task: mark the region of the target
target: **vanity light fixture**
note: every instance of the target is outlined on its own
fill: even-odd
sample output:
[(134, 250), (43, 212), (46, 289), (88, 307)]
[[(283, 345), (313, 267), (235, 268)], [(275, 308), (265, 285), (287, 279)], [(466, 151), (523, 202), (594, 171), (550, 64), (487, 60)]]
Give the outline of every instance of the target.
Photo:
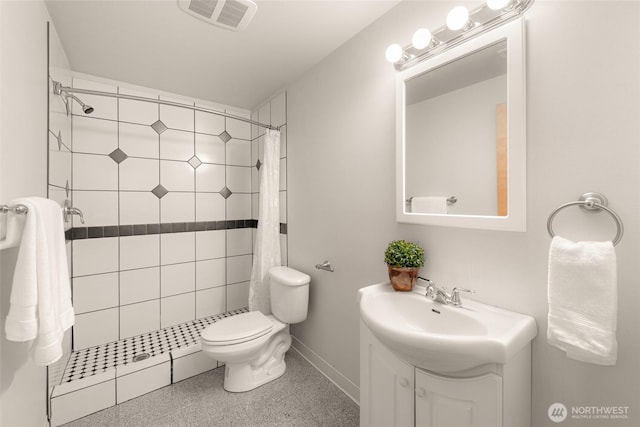
[(433, 32), (426, 28), (419, 28), (412, 37), (412, 43), (404, 47), (398, 44), (391, 44), (386, 51), (386, 59), (395, 66), (396, 70), (400, 71), (447, 50), (463, 42), (486, 32), (520, 16), (532, 5), (534, 0), (486, 0), (486, 3), (470, 11), (465, 6), (458, 6), (452, 9), (447, 16), (446, 25), (439, 28)]
[(456, 6), (449, 12), (447, 16), (446, 23), (447, 27), (451, 30), (456, 31), (460, 30), (465, 31), (468, 27), (473, 25), (473, 23), (469, 18), (469, 11), (466, 7), (462, 6)]

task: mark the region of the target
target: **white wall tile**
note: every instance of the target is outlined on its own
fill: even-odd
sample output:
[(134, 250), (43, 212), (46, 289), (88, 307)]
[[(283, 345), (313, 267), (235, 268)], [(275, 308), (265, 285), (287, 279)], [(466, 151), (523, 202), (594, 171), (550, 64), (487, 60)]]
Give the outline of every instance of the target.
[(160, 200), (152, 193), (149, 191), (145, 192), (119, 192), (120, 224), (140, 224), (159, 223), (160, 217), (159, 212)]
[(227, 200), (227, 220), (234, 220), (251, 218), (252, 211), (251, 208), (251, 194), (245, 194), (233, 193)]
[(108, 155), (118, 147), (118, 123), (115, 121), (99, 119), (87, 116), (73, 116), (73, 152)]
[(252, 213), (251, 218), (256, 219), (258, 219), (259, 215), (259, 193), (252, 193), (251, 197)]
[(195, 241), (196, 237), (194, 232), (181, 232), (183, 233), (161, 234), (161, 264), (163, 265), (194, 261), (195, 259)]
[(118, 190), (118, 172), (117, 163), (112, 160), (109, 156), (102, 155), (80, 154), (73, 154), (73, 177), (72, 188), (75, 190)]
[(219, 193), (196, 193), (196, 221), (213, 221), (224, 220), (226, 217), (226, 205), (225, 200)]
[(249, 123), (235, 119), (227, 118), (226, 121), (226, 131), (230, 134), (232, 138), (236, 139), (240, 139), (251, 140), (251, 127)]
[(251, 169), (247, 167), (226, 166), (226, 185), (232, 192), (237, 193), (251, 193)]
[(160, 182), (168, 191), (194, 191), (194, 169), (189, 163), (180, 161), (172, 161), (160, 160)]
[(221, 165), (203, 164), (196, 169), (196, 192), (219, 192), (225, 185), (225, 166)]
[(218, 135), (222, 133), (225, 129), (225, 118), (222, 116), (204, 112), (196, 111), (195, 114), (195, 132), (213, 135)]
[(195, 291), (195, 277), (196, 273), (195, 266), (195, 262), (189, 262), (187, 263), (167, 265), (161, 267), (161, 297), (164, 297)]
[(74, 349), (76, 350), (93, 346), (100, 344), (118, 340), (119, 333), (118, 328), (118, 308), (112, 308), (110, 309), (102, 310), (89, 313), (79, 314), (76, 317), (73, 331), (74, 335)]
[(287, 223), (287, 191), (280, 191), (279, 194), (279, 202), (280, 222), (283, 223)]
[(129, 305), (124, 305), (120, 307), (120, 339), (122, 339), (156, 330), (160, 328), (160, 299), (153, 300)]
[(120, 149), (131, 157), (159, 158), (159, 135), (148, 125), (141, 125), (125, 123), (120, 122), (119, 125), (119, 132), (118, 136)]
[(57, 149), (57, 142), (56, 145), (56, 149), (49, 151), (49, 184), (56, 185), (65, 189), (65, 187), (67, 180), (71, 186), (72, 180), (71, 174), (72, 166), (72, 154), (64, 149), (59, 151)]
[(75, 313), (79, 314), (118, 306), (118, 272), (78, 277), (73, 279), (73, 304)]
[(75, 240), (72, 242), (73, 248), (73, 277), (95, 274), (118, 271), (118, 237), (113, 238), (89, 239)]
[[(86, 104), (93, 107), (94, 109), (93, 113), (91, 113), (91, 117), (117, 120), (117, 99), (109, 97), (94, 95), (82, 94), (78, 94), (78, 97)], [(111, 93), (117, 93), (117, 87), (115, 86), (99, 83), (83, 79), (73, 77), (73, 87)], [(81, 106), (74, 101), (72, 103), (72, 110), (74, 115), (84, 115)]]
[(52, 416), (51, 423), (52, 427), (56, 427), (61, 425), (115, 405), (116, 403), (116, 395), (115, 380), (110, 380), (83, 389), (56, 397), (51, 400), (51, 412)]
[(227, 256), (231, 256), (253, 254), (252, 228), (245, 228), (243, 229), (233, 229), (227, 230)]
[(284, 265), (288, 265), (288, 244), (287, 235), (285, 234), (280, 234), (280, 238), (281, 258), (281, 264)]
[(225, 257), (226, 255), (226, 230), (212, 230), (210, 231), (198, 232), (196, 235), (196, 259), (201, 260)]
[(126, 375), (117, 377), (116, 379), (117, 389), (117, 404), (118, 404), (166, 386), (171, 383), (171, 365), (169, 361), (161, 364)]
[[(194, 111), (192, 110), (164, 105), (160, 105), (160, 120), (168, 127), (172, 129), (177, 129), (187, 131), (194, 131)], [(172, 99), (161, 96), (161, 99), (186, 104), (193, 104), (184, 100)]]
[(194, 376), (216, 368), (218, 364), (217, 361), (212, 358), (207, 354), (201, 351), (199, 351), (194, 353), (180, 357), (174, 357), (173, 362), (173, 382), (175, 383)]
[(197, 133), (195, 136), (195, 153), (201, 162), (224, 164), (225, 160), (226, 147), (224, 142), (217, 136), (201, 134)]
[[(158, 120), (159, 116), (159, 105), (153, 103), (123, 99), (119, 99), (119, 120), (121, 121), (147, 125), (151, 124)], [(157, 96), (150, 94), (120, 87), (119, 92), (123, 94), (157, 99)]]
[(160, 235), (144, 235), (142, 236), (132, 236), (120, 237), (120, 270), (127, 270), (149, 267), (158, 266), (160, 261)]
[(190, 159), (194, 154), (194, 133), (171, 129), (169, 129), (160, 134), (160, 158), (171, 160), (181, 160), (185, 161)]
[(227, 283), (229, 284), (247, 281), (251, 279), (252, 259), (252, 255), (246, 255), (242, 256), (228, 257), (227, 260)]
[(226, 145), (226, 165), (252, 166), (251, 151), (251, 141), (248, 141), (236, 139), (231, 139)]
[(286, 158), (281, 158), (280, 160), (279, 181), (280, 179), (279, 189), (281, 190), (285, 190), (287, 189), (286, 185), (287, 171), (287, 165)]
[(215, 259), (196, 261), (196, 277), (196, 290), (200, 290), (220, 286), (224, 286), (226, 283), (226, 262), (225, 258)]
[(119, 164), (119, 186), (120, 190), (135, 191), (150, 191), (158, 185), (159, 181), (159, 161), (150, 159), (132, 158), (128, 158)]
[(280, 157), (286, 157), (287, 155), (287, 130), (286, 132), (287, 127), (285, 126), (281, 129), (281, 133), (280, 144), (281, 142), (280, 149)]
[(201, 318), (218, 314), (226, 311), (226, 287), (216, 287), (196, 292), (196, 318)]
[(73, 206), (80, 209), (83, 213), (85, 223), (81, 224), (79, 216), (73, 216), (73, 224), (77, 227), (83, 227), (111, 225), (118, 225), (118, 193), (115, 191), (84, 191), (74, 190), (72, 193)]
[(250, 282), (247, 281), (228, 285), (226, 288), (227, 290), (227, 311), (245, 307), (249, 306), (248, 305), (249, 293), (249, 286)]
[[(259, 108), (258, 113), (258, 120), (260, 123), (267, 124), (271, 124), (271, 104), (269, 101)], [(264, 130), (263, 127), (260, 131), (260, 135), (264, 133)]]
[(169, 192), (160, 200), (161, 212), (161, 223), (184, 222), (193, 222), (195, 219), (195, 193), (191, 192)]
[(161, 299), (161, 328), (163, 328), (177, 324), (183, 323), (195, 319), (195, 292), (185, 294), (177, 295)]
[(145, 301), (160, 297), (160, 271), (159, 267), (146, 268), (124, 271), (120, 271), (120, 304), (122, 305)]

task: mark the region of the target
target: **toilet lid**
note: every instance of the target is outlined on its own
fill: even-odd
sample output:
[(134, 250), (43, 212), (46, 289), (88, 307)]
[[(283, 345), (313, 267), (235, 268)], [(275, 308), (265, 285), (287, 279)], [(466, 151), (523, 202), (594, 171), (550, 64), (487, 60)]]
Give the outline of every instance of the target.
[(272, 329), (273, 325), (272, 321), (259, 311), (254, 311), (226, 318), (216, 322), (204, 329), (201, 333), (202, 339), (209, 344), (214, 345), (228, 345), (242, 343), (259, 337), (269, 333)]

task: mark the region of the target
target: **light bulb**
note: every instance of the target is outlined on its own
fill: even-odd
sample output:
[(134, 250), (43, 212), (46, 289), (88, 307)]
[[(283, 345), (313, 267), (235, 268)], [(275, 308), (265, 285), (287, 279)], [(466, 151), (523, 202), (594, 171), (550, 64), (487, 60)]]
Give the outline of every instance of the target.
[(432, 39), (432, 35), (429, 29), (425, 28), (419, 28), (414, 34), (412, 38), (412, 45), (417, 49), (423, 49), (427, 47), (431, 43)]
[(512, 0), (487, 0), (487, 5), (490, 9), (495, 10), (501, 10), (505, 8)]
[(448, 28), (455, 31), (463, 29), (467, 24), (469, 20), (469, 12), (467, 8), (463, 6), (457, 6), (451, 10), (447, 16), (446, 23)]
[(403, 56), (404, 52), (402, 47), (398, 44), (390, 44), (386, 50), (385, 55), (386, 58), (388, 62), (394, 63), (398, 62)]

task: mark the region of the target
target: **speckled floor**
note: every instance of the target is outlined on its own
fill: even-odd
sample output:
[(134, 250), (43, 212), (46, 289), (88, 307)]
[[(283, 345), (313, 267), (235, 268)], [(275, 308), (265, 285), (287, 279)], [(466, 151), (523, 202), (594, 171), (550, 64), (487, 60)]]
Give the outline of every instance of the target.
[(227, 393), (223, 388), (224, 368), (219, 368), (177, 383), (67, 424), (64, 427), (126, 427), (165, 426), (169, 427), (282, 426), (300, 427), (311, 426), (346, 427), (359, 425), (359, 407), (347, 396), (295, 351), (291, 350), (286, 355), (287, 371), (281, 378), (249, 392), (241, 393)]

